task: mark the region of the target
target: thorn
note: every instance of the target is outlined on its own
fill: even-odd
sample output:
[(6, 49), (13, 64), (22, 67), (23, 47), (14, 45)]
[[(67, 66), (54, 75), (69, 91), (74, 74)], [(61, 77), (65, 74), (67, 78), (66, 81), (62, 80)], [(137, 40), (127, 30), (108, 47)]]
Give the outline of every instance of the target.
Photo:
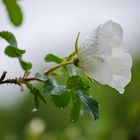
[(3, 81), (5, 78), (7, 73), (8, 72), (4, 71), (0, 79), (0, 81)]

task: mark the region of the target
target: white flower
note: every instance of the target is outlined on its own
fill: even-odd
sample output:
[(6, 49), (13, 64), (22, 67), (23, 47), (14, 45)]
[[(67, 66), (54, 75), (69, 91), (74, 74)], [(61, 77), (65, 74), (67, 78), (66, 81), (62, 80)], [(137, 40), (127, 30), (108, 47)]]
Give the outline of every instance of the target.
[(80, 45), (77, 56), (78, 56), (80, 66), (86, 75), (96, 80), (100, 83), (104, 85), (108, 85), (114, 88), (120, 92), (121, 93), (125, 92), (124, 91), (124, 87), (129, 83), (131, 79), (131, 75), (132, 59), (131, 57), (122, 46), (122, 38), (123, 34), (122, 29), (120, 25), (111, 21), (107, 21), (104, 25), (100, 26), (97, 27), (81, 45)]

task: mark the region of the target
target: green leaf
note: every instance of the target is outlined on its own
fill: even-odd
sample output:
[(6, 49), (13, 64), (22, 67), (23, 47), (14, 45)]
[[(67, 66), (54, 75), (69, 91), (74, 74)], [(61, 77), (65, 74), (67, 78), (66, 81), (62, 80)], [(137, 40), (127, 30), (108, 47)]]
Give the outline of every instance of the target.
[(78, 42), (80, 34), (80, 32), (79, 32), (76, 39), (75, 46), (75, 52), (78, 53)]
[(59, 95), (63, 93), (64, 93), (64, 92), (66, 89), (66, 87), (62, 85), (58, 85), (55, 79), (51, 77), (49, 77), (47, 81), (45, 83), (44, 88), (44, 92), (48, 95)]
[(63, 62), (63, 59), (59, 57), (52, 54), (47, 54), (49, 55), (45, 55), (47, 56), (43, 59), (47, 62), (53, 62), (58, 64)]
[(60, 85), (56, 87), (51, 91), (51, 95), (61, 95), (66, 89), (66, 87), (62, 85)]
[(40, 100), (46, 104), (46, 100), (45, 99), (41, 94), (41, 93), (38, 92), (37, 95), (40, 99)]
[(54, 78), (50, 77), (46, 80), (46, 81), (44, 85), (44, 90), (47, 95), (51, 93), (51, 92), (57, 85), (57, 83)]
[(31, 69), (32, 68), (32, 64), (28, 62), (26, 62), (23, 60), (19, 59), (20, 63), (21, 66), (23, 70), (27, 71)]
[(72, 76), (68, 79), (67, 84), (67, 88), (75, 90), (83, 90), (87, 91), (90, 87), (90, 83), (87, 77), (83, 76), (74, 75), (76, 76)]
[(72, 94), (73, 95), (72, 98), (73, 102), (73, 106), (71, 112), (71, 121), (75, 122), (79, 119), (81, 106), (81, 102), (79, 98), (80, 97), (78, 97), (74, 94), (76, 93)]
[(39, 73), (37, 73), (36, 72), (35, 77), (40, 78), (44, 80), (48, 79), (47, 78), (47, 76), (43, 74)]
[(5, 50), (5, 54), (9, 56), (10, 57), (17, 57), (22, 56), (23, 53), (24, 55), (25, 51), (26, 50), (22, 50), (12, 46), (7, 46)]
[(39, 100), (39, 99), (46, 104), (46, 100), (45, 99), (40, 92), (40, 90), (34, 87), (30, 82), (27, 82), (25, 83), (27, 87), (28, 87), (30, 91), (34, 96), (34, 101), (35, 99), (38, 104)]
[(47, 95), (51, 95), (52, 99), (52, 100), (57, 107), (62, 108), (63, 108), (68, 105), (70, 98), (68, 91), (67, 91), (65, 86), (59, 85), (58, 85), (56, 80), (52, 77), (48, 77), (48, 79), (45, 83), (44, 88), (44, 90)]
[(83, 84), (84, 88), (90, 88), (90, 79), (89, 81), (88, 77), (81, 75), (80, 76), (81, 80)]
[(76, 75), (76, 67), (72, 64), (67, 65), (66, 66), (65, 65), (66, 71), (68, 74), (68, 76), (72, 76)]
[(41, 95), (40, 90), (32, 86), (32, 89), (30, 89), (31, 93), (38, 97), (40, 100), (46, 104), (46, 102), (45, 98)]
[(23, 70), (27, 71), (31, 69), (32, 68), (32, 64), (23, 60), (22, 57), (22, 56), (25, 52), (25, 50), (18, 49), (18, 47), (17, 42), (15, 37), (11, 32), (3, 31), (4, 32), (0, 32), (0, 37), (1, 37), (7, 41), (10, 45), (5, 49), (5, 54), (6, 54), (10, 57), (17, 57), (19, 60), (21, 66)]
[(5, 4), (9, 17), (11, 22), (16, 26), (20, 26), (22, 24), (23, 18), (22, 12), (20, 7), (17, 2), (17, 0), (3, 0), (4, 5)]
[(91, 114), (92, 118), (96, 120), (97, 119), (99, 119), (99, 106), (98, 102), (91, 97), (87, 96), (82, 93), (82, 91), (78, 91), (80, 90), (76, 91), (76, 93), (79, 97), (83, 103), (86, 108), (89, 112)]
[(12, 46), (17, 47), (18, 46), (17, 43), (15, 36), (10, 32), (6, 31), (2, 31), (4, 32), (0, 32), (0, 37), (4, 39)]
[(69, 92), (64, 91), (66, 92), (61, 93), (63, 94), (57, 95), (52, 95), (52, 100), (54, 103), (58, 108), (62, 108), (66, 107), (69, 103), (70, 99), (70, 97), (68, 93)]
[(29, 82), (25, 82), (25, 83), (28, 88), (28, 90), (29, 88), (31, 92), (33, 88), (33, 85)]

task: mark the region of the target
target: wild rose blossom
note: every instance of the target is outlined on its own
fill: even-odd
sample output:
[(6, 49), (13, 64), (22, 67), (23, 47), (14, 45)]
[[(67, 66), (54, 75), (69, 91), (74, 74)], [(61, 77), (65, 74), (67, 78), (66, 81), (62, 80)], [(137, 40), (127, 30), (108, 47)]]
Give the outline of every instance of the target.
[(129, 54), (122, 45), (123, 32), (121, 26), (115, 22), (109, 21), (104, 24), (97, 27), (87, 38), (80, 46), (78, 52), (77, 56), (79, 61), (79, 65), (82, 69), (86, 75), (94, 79), (100, 83), (100, 84), (107, 85), (117, 90), (121, 93), (125, 92), (124, 91), (125, 86), (130, 82), (131, 78), (132, 57)]

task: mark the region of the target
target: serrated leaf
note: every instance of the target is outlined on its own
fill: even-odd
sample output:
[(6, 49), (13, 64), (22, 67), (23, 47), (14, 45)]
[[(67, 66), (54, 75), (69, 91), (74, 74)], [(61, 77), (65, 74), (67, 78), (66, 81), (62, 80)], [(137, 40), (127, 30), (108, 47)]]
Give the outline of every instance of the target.
[(63, 62), (63, 59), (57, 56), (52, 54), (47, 54), (49, 55), (45, 55), (47, 56), (43, 59), (47, 62), (53, 62), (58, 64)]
[(15, 36), (10, 32), (6, 31), (2, 31), (4, 32), (0, 32), (0, 37), (4, 39), (12, 46), (17, 47), (18, 46), (17, 43)]
[(35, 76), (35, 77), (40, 78), (44, 80), (48, 79), (47, 78), (46, 75), (40, 73), (36, 73)]
[(75, 52), (78, 53), (78, 42), (80, 34), (80, 32), (79, 32), (76, 39), (75, 46)]
[(44, 85), (44, 90), (47, 95), (51, 93), (51, 92), (57, 85), (57, 83), (54, 78), (50, 77), (46, 80), (46, 81)]
[(70, 99), (70, 97), (68, 93), (69, 92), (64, 91), (66, 92), (61, 93), (63, 94), (57, 95), (52, 95), (52, 100), (57, 107), (62, 108), (66, 107), (69, 103)]
[(76, 75), (76, 69), (74, 65), (73, 64), (70, 64), (65, 66), (66, 68), (66, 70), (68, 74), (68, 76), (72, 76)]
[(23, 18), (22, 12), (20, 7), (17, 2), (17, 0), (3, 0), (4, 5), (5, 4), (9, 17), (11, 22), (16, 26), (20, 26), (22, 24)]
[(46, 82), (45, 81), (44, 88), (44, 92), (48, 95), (59, 95), (63, 93), (66, 89), (65, 86), (61, 85), (58, 85), (55, 79), (51, 77), (50, 76)]
[(66, 90), (65, 86), (61, 85), (60, 85), (56, 87), (51, 91), (51, 95), (60, 95)]
[(84, 86), (84, 88), (90, 88), (90, 82), (88, 78), (88, 77), (81, 75), (80, 76), (81, 80)]
[(85, 91), (89, 89), (90, 87), (90, 85), (89, 81), (86, 77), (82, 76), (74, 75), (76, 76), (71, 76), (67, 81), (67, 88), (77, 90), (85, 90)]
[(79, 98), (80, 97), (77, 97), (74, 93), (72, 97), (73, 102), (73, 106), (71, 112), (71, 121), (75, 122), (79, 119), (81, 106), (81, 102)]
[(33, 86), (30, 82), (25, 82), (26, 85), (32, 92)]
[(7, 46), (5, 50), (5, 54), (9, 56), (10, 57), (15, 57), (13, 58), (21, 56), (25, 53), (25, 50), (22, 50), (12, 46)]
[(99, 107), (98, 102), (91, 97), (87, 96), (82, 93), (82, 91), (76, 91), (77, 94), (83, 103), (86, 108), (89, 112), (91, 114), (92, 118), (96, 119), (95, 120), (99, 118)]
[(30, 82), (26, 82), (26, 86), (30, 89), (30, 91), (35, 97), (33, 98), (39, 98), (35, 100), (39, 100), (39, 99), (46, 104), (46, 101), (42, 94), (41, 95), (40, 90), (34, 87), (33, 86)]
[(43, 102), (46, 104), (46, 100), (45, 99), (41, 94), (42, 93), (38, 93), (37, 95), (41, 100)]
[(34, 87), (32, 87), (31, 92), (33, 94), (39, 98), (40, 100), (46, 104), (46, 102), (45, 98), (41, 95), (40, 90)]

